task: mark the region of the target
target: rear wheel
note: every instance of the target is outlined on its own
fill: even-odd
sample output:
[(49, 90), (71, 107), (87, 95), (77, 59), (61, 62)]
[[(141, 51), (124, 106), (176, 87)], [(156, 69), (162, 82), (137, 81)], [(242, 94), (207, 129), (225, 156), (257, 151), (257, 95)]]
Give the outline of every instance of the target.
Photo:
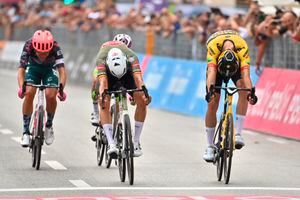
[(39, 171), (41, 159), (41, 153), (43, 142), (43, 134), (44, 136), (43, 129), (43, 123), (44, 113), (41, 107), (39, 108), (38, 117), (37, 138), (35, 138), (35, 144), (36, 148), (35, 151), (36, 167), (35, 165), (37, 171), (38, 169)]
[(101, 136), (101, 131), (102, 131), (100, 127), (99, 128), (96, 134), (96, 140), (97, 156), (97, 162), (98, 166), (101, 166), (103, 161), (105, 150), (106, 146), (103, 143)]
[(232, 114), (228, 114), (227, 117), (226, 131), (226, 135), (224, 143), (224, 157), (223, 155), (224, 163), (224, 175), (225, 183), (228, 184), (229, 182), (230, 177), (232, 160), (233, 152), (233, 144), (234, 146), (233, 138), (234, 134), (233, 123), (233, 118)]
[(127, 164), (127, 169), (129, 181), (130, 185), (133, 185), (134, 179), (134, 167), (133, 150), (134, 150), (133, 146), (131, 128), (130, 119), (128, 115), (126, 115), (124, 116), (124, 120), (125, 128), (124, 126), (125, 136), (125, 144), (126, 144), (125, 148)]

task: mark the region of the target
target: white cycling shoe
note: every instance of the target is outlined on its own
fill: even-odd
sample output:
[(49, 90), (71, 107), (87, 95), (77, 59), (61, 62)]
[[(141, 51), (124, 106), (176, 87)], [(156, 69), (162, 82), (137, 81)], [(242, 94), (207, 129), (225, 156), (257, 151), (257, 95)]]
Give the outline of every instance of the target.
[(99, 114), (94, 112), (92, 114), (91, 112), (91, 117), (90, 121), (92, 124), (92, 125), (96, 126), (94, 125), (99, 125)]
[(47, 145), (51, 145), (53, 143), (54, 139), (54, 134), (53, 127), (45, 127), (44, 138), (45, 136), (45, 142)]
[(107, 146), (107, 153), (110, 157), (115, 158), (117, 158), (117, 153), (118, 149), (117, 149), (115, 144), (111, 144)]
[(236, 134), (235, 137), (235, 148), (237, 149), (241, 149), (245, 144), (243, 139), (241, 135), (240, 134)]
[(24, 133), (21, 139), (21, 143), (22, 147), (29, 147), (30, 143), (30, 135), (26, 133)]
[(207, 162), (214, 162), (215, 158), (215, 147), (211, 146), (208, 146), (206, 150), (205, 151), (204, 156), (203, 154), (203, 159)]
[(139, 157), (143, 154), (142, 149), (140, 143), (134, 143), (134, 152), (133, 156), (135, 157)]

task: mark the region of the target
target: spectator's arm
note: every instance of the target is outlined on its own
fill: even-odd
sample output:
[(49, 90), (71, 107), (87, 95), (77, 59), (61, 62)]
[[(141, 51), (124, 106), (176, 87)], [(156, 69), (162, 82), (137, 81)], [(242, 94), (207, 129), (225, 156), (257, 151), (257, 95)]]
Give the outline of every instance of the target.
[(267, 46), (267, 41), (262, 41), (258, 46), (258, 48), (256, 60), (256, 68), (259, 69), (260, 69), (261, 64), (265, 51), (265, 50)]

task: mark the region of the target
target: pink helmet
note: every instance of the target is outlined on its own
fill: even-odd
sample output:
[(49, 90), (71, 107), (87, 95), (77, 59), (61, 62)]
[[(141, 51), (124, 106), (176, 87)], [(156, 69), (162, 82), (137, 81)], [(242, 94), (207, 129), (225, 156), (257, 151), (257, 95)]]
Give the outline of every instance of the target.
[(38, 52), (49, 52), (52, 48), (54, 43), (54, 39), (52, 34), (49, 31), (45, 30), (37, 30), (34, 34), (32, 38), (32, 42), (34, 49)]

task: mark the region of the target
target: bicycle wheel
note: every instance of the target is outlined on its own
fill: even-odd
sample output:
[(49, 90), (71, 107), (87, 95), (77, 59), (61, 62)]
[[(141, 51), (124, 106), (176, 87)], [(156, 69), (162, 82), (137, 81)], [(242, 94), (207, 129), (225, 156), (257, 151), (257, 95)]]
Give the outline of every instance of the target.
[(118, 155), (118, 162), (119, 174), (121, 182), (124, 182), (126, 177), (126, 160), (124, 155), (123, 154), (123, 150), (125, 146), (125, 144), (123, 142), (123, 131), (122, 126), (120, 123), (117, 127), (117, 133), (116, 131), (117, 136), (119, 152)]
[(222, 139), (221, 135), (223, 120), (220, 121), (216, 134), (217, 134), (215, 139), (216, 153), (216, 161), (217, 171), (217, 175), (218, 181), (220, 181), (222, 180), (223, 164), (223, 152), (221, 144), (222, 143)]
[(103, 161), (105, 149), (106, 148), (104, 144), (103, 143), (101, 136), (101, 131), (102, 131), (100, 127), (99, 128), (96, 134), (97, 134), (96, 136), (96, 140), (97, 156), (97, 162), (98, 166), (101, 166)]
[(35, 168), (36, 164), (36, 158), (35, 156), (36, 148), (34, 139), (36, 134), (35, 132), (36, 130), (35, 128), (37, 119), (36, 118), (36, 111), (34, 114), (34, 119), (31, 123), (31, 127), (33, 128), (30, 128), (32, 136), (32, 140), (30, 142), (30, 146), (32, 157), (32, 167)]
[(105, 158), (106, 168), (110, 168), (112, 160), (112, 159), (109, 155), (108, 157), (107, 151), (107, 147), (106, 145), (105, 152)]
[(232, 114), (228, 114), (227, 116), (226, 133), (224, 144), (224, 153), (223, 157), (224, 161), (224, 174), (225, 184), (228, 184), (230, 177), (231, 168), (233, 152), (233, 144), (234, 146), (233, 138), (234, 134), (233, 125), (233, 118)]
[(42, 108), (40, 106), (38, 114), (38, 121), (37, 134), (37, 138), (35, 138), (35, 144), (34, 144), (36, 147), (35, 152), (36, 166), (35, 166), (37, 171), (38, 169), (39, 171), (41, 159), (41, 153), (43, 141), (43, 124), (44, 112)]
[(124, 122), (125, 128), (124, 126), (125, 136), (125, 152), (127, 164), (127, 169), (129, 181), (130, 185), (133, 185), (134, 179), (134, 167), (133, 150), (134, 150), (133, 146), (131, 128), (130, 119), (128, 115), (125, 115), (124, 118)]
[(31, 146), (32, 150), (31, 152), (32, 154), (32, 167), (35, 168), (36, 164), (36, 152), (35, 154), (36, 150), (36, 147), (34, 143), (34, 140), (32, 140), (32, 148)]

